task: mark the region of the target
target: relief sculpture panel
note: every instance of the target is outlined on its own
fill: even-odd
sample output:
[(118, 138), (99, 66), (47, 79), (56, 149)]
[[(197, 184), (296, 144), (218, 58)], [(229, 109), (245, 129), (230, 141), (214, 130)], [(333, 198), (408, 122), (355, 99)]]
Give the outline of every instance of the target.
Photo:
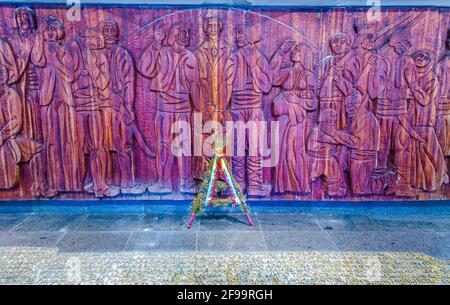
[(2, 6), (0, 33), (0, 200), (49, 198), (66, 199), (108, 198), (127, 199), (190, 199), (197, 192), (214, 151), (223, 150), (230, 162), (233, 175), (249, 199), (264, 200), (416, 200), (450, 199), (450, 10), (442, 8), (383, 8), (377, 20), (365, 9), (242, 9), (235, 7), (211, 7), (83, 6), (79, 21), (68, 17), (68, 10), (64, 5)]

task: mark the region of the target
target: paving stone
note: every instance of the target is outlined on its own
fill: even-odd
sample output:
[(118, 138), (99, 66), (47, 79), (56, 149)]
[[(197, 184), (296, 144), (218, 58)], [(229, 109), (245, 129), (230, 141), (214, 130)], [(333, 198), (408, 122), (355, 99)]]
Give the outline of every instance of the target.
[(143, 226), (143, 221), (144, 215), (114, 215), (88, 215), (86, 219), (80, 223), (80, 224), (76, 229), (76, 231), (138, 231), (142, 230)]
[(17, 246), (34, 247), (54, 247), (64, 234), (64, 232), (0, 232), (0, 247), (13, 247)]
[(450, 241), (448, 235), (441, 233), (419, 232), (329, 232), (330, 236), (335, 242), (340, 251), (382, 251), (405, 252), (420, 252), (440, 258), (446, 259), (450, 259)]
[(279, 213), (275, 214), (257, 214), (256, 218), (260, 226), (263, 231), (294, 231), (298, 230), (313, 231), (319, 231), (321, 230), (317, 222), (312, 214), (304, 214), (300, 213), (296, 214), (284, 214)]
[(239, 232), (223, 231), (209, 232), (199, 231), (197, 241), (197, 250), (200, 251), (262, 251), (266, 250), (266, 248), (263, 236), (261, 232)]
[(129, 238), (130, 234), (129, 232), (67, 232), (61, 240), (57, 245), (57, 247), (60, 251), (67, 252), (76, 252), (97, 251), (102, 252), (111, 251), (115, 252), (119, 251), (123, 251)]
[(380, 224), (381, 230), (386, 231), (422, 231), (427, 232), (440, 231), (441, 228), (435, 223), (431, 221), (426, 220), (419, 217), (373, 217), (374, 220)]
[(319, 215), (314, 215), (314, 216), (322, 230), (331, 231), (352, 231), (356, 230), (356, 228), (349, 216), (341, 215), (323, 215), (317, 214)]
[(197, 217), (196, 221), (200, 221), (200, 230), (203, 231), (259, 231), (258, 221), (256, 217), (252, 217), (253, 226), (249, 226), (246, 218), (245, 214), (241, 213), (237, 214), (217, 214), (203, 214)]
[(326, 232), (308, 231), (263, 231), (266, 244), (269, 251), (337, 251), (337, 248), (332, 240)]
[(159, 231), (157, 232), (133, 232), (130, 237), (125, 250), (128, 251), (168, 251), (172, 252), (185, 251), (195, 251), (196, 245), (196, 232), (171, 232)]
[[(188, 230), (187, 226), (190, 216), (189, 214), (146, 214), (143, 219), (143, 224), (142, 231), (183, 231)], [(201, 220), (197, 219), (190, 230), (193, 231), (197, 231), (200, 226), (200, 221)]]
[(80, 224), (82, 220), (86, 218), (86, 215), (60, 214), (32, 214), (15, 228), (13, 229), (18, 232), (48, 231), (58, 231), (62, 232), (71, 231), (75, 229)]
[(29, 216), (31, 214), (0, 214), (0, 232), (5, 232), (11, 230)]

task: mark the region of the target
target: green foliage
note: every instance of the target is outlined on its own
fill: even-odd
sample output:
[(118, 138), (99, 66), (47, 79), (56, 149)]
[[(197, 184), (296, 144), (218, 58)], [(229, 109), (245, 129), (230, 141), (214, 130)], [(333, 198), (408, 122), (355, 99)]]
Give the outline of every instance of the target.
[[(200, 187), (199, 191), (197, 195), (194, 199), (191, 207), (193, 215), (199, 215), (202, 211), (205, 204), (208, 187), (209, 183), (212, 173), (213, 164), (213, 160), (208, 162), (207, 168), (203, 175), (203, 181)], [(212, 205), (214, 207), (233, 205), (231, 197), (225, 199), (223, 198), (213, 198), (219, 193), (229, 189), (227, 183), (217, 178), (213, 196)], [(241, 203), (240, 206), (241, 210), (245, 213), (249, 213), (249, 208), (246, 202), (246, 197), (242, 192), (239, 185), (236, 181), (233, 176), (231, 176), (232, 182), (235, 188), (238, 197)]]

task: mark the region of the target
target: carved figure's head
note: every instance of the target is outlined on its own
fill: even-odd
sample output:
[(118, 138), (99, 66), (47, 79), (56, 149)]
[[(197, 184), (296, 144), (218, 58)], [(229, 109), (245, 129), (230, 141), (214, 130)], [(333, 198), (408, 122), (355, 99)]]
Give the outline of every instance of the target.
[(406, 53), (412, 46), (411, 39), (411, 37), (408, 31), (398, 31), (391, 36), (389, 40), (389, 45), (394, 48), (395, 52), (400, 55), (402, 55)]
[(59, 20), (52, 16), (48, 16), (46, 22), (46, 26), (45, 24), (43, 35), (44, 35), (44, 39), (49, 42), (55, 42), (63, 39), (65, 36), (64, 26), (63, 25)]
[(237, 25), (235, 28), (235, 40), (238, 47), (240, 48), (249, 44), (256, 44), (261, 41), (261, 36), (259, 31), (254, 27), (252, 25), (250, 22), (245, 22), (247, 23), (242, 23)]
[(307, 70), (312, 72), (314, 69), (314, 56), (313, 52), (310, 47), (304, 44), (300, 43), (300, 44), (295, 45), (291, 52), (290, 57), (292, 62), (297, 63), (301, 63), (302, 67)]
[(418, 68), (423, 68), (427, 67), (433, 62), (434, 58), (433, 54), (431, 51), (427, 50), (418, 50), (420, 51), (416, 51), (412, 56), (413, 59), (415, 63)]
[(107, 46), (114, 45), (119, 41), (119, 37), (120, 31), (117, 22), (111, 19), (108, 19), (100, 24), (100, 31), (102, 32), (104, 39), (105, 43)]
[(207, 15), (204, 17), (203, 24), (203, 30), (208, 38), (213, 39), (217, 39), (221, 34), (223, 30), (223, 23), (221, 19), (217, 16), (213, 15)]
[(81, 37), (83, 42), (89, 49), (94, 50), (103, 49), (105, 46), (103, 35), (98, 30), (91, 28), (87, 28), (82, 32)]
[(37, 27), (37, 23), (36, 14), (34, 10), (28, 7), (19, 7), (15, 9), (14, 14), (14, 28), (20, 29), (21, 31), (25, 32), (29, 30), (36, 29)]
[(336, 33), (330, 40), (330, 48), (333, 54), (336, 55), (344, 55), (348, 53), (350, 49), (351, 43), (351, 38), (348, 34), (344, 33)]
[(167, 41), (168, 45), (173, 46), (176, 44), (181, 47), (188, 47), (190, 44), (190, 29), (187, 27), (180, 24), (174, 24), (170, 29)]

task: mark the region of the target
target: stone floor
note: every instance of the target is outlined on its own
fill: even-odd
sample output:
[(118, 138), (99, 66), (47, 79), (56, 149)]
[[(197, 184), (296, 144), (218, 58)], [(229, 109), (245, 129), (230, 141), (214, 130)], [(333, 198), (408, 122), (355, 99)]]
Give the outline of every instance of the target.
[[(21, 253), (30, 261), (49, 251), (59, 259), (66, 257), (101, 258), (103, 254), (113, 259), (121, 258), (126, 260), (137, 255), (172, 257), (177, 254), (180, 260), (189, 261), (191, 256), (214, 256), (243, 255), (248, 258), (257, 255), (266, 257), (268, 263), (280, 260), (289, 265), (284, 255), (297, 255), (294, 261), (314, 254), (325, 262), (327, 255), (333, 255), (341, 261), (353, 255), (356, 261), (378, 258), (382, 255), (394, 255), (396, 260), (424, 261), (431, 260), (446, 271), (447, 277), (442, 277), (433, 283), (447, 283), (450, 261), (450, 204), (443, 202), (427, 206), (398, 204), (391, 206), (385, 203), (361, 205), (347, 204), (309, 204), (293, 206), (256, 206), (252, 208), (254, 227), (248, 227), (245, 216), (230, 208), (209, 209), (196, 220), (192, 229), (185, 228), (189, 218), (189, 205), (161, 205), (149, 206), (145, 204), (91, 203), (85, 205), (56, 203), (44, 206), (19, 204), (12, 210), (0, 204), (0, 253), (4, 254), (0, 263), (0, 281), (8, 282), (2, 272), (12, 271), (6, 268), (20, 257), (11, 253)], [(296, 283), (306, 283), (297, 279)], [(410, 267), (414, 270), (414, 262)], [(416, 254), (419, 258), (412, 259)]]

